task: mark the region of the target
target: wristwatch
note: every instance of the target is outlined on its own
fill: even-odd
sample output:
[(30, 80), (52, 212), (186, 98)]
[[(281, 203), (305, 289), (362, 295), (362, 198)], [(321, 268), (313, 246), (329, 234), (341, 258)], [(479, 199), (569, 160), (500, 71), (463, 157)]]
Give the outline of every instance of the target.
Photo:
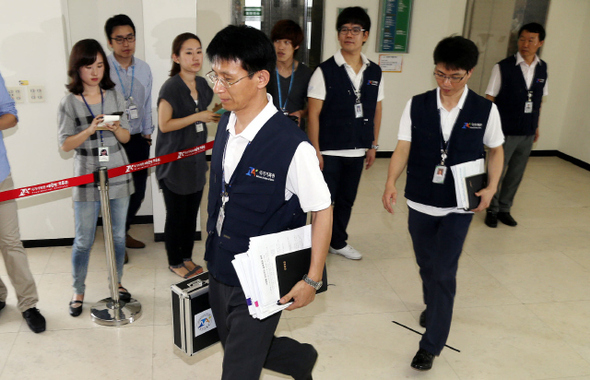
[(323, 283), (321, 280), (318, 282), (316, 282), (311, 279), (305, 274), (303, 277), (303, 281), (312, 287), (317, 291), (322, 287)]
[(372, 143), (371, 148), (372, 149), (378, 150), (379, 149), (379, 145), (373, 145)]

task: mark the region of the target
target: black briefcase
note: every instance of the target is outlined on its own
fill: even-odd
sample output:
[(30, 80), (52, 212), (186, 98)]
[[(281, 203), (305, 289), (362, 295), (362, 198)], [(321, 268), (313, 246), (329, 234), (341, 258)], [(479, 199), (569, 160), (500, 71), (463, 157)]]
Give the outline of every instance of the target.
[(185, 353), (192, 356), (199, 351), (219, 341), (217, 329), (209, 303), (208, 295), (209, 287), (209, 277), (208, 272), (203, 272), (197, 276), (180, 282), (171, 286), (172, 306), (172, 316), (173, 336), (174, 344)]

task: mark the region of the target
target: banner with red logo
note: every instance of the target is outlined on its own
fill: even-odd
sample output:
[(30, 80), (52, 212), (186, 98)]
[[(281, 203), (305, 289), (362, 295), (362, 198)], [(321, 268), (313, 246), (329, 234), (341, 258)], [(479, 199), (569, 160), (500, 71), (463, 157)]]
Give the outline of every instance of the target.
[[(84, 175), (60, 180), (37, 185), (0, 192), (0, 202), (8, 200), (32, 196), (87, 184), (94, 182), (94, 173)], [(113, 178), (121, 175), (135, 172), (196, 155), (212, 149), (214, 141), (208, 143), (181, 151), (153, 158), (114, 168), (108, 170), (108, 177)]]

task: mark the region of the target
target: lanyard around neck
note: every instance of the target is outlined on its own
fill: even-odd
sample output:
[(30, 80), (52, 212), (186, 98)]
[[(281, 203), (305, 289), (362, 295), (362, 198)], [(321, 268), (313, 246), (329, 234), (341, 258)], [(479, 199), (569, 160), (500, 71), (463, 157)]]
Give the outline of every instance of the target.
[[(93, 119), (96, 118), (96, 117), (92, 111), (83, 94), (82, 93), (80, 94), (86, 106), (93, 118)], [(98, 89), (100, 90), (101, 100), (101, 114), (104, 114), (104, 99), (102, 89)]]
[[(93, 119), (96, 118), (85, 98), (83, 94), (82, 93), (80, 94), (87, 108), (92, 116)], [(100, 90), (101, 100), (101, 114), (104, 114), (104, 99), (102, 89), (98, 89)], [(99, 133), (101, 144), (101, 146), (104, 146), (103, 133), (102, 129)]]
[(281, 88), (280, 77), (279, 72), (277, 68), (275, 70), (276, 74), (278, 91), (279, 99), (279, 107), (280, 105), (282, 111), (286, 111), (286, 106), (288, 101), (289, 95), (291, 91), (294, 79), (295, 60), (293, 60), (292, 70), (291, 75), (290, 83), (288, 92), (284, 103), (283, 104), (282, 97)]
[(135, 66), (132, 66), (132, 76), (130, 89), (129, 96), (126, 95), (126, 90), (121, 77), (116, 63), (112, 66), (114, 66), (116, 72), (123, 91), (123, 94), (126, 100), (127, 100), (132, 97), (132, 94), (134, 82), (134, 76)]

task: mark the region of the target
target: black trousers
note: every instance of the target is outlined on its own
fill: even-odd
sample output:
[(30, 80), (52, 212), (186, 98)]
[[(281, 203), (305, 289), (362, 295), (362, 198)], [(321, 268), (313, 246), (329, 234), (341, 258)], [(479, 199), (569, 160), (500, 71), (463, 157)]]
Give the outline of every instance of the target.
[[(126, 222), (126, 231), (128, 231), (140, 207), (145, 196), (146, 186), (148, 174), (148, 169), (143, 170), (132, 173), (135, 191), (130, 198)], [(130, 163), (133, 163), (145, 160), (149, 158), (150, 148), (148, 141), (139, 134), (133, 134), (127, 143), (123, 145)]]
[(335, 249), (339, 249), (344, 248), (347, 244), (348, 235), (346, 231), (351, 215), (353, 205), (355, 200), (363, 169), (365, 157), (340, 157), (323, 155), (324, 162), (323, 175), (330, 191), (333, 205), (333, 226), (330, 246)]
[(168, 257), (169, 266), (177, 266), (181, 264), (186, 260), (191, 259), (194, 245), (194, 235), (196, 228), (196, 220), (198, 213), (203, 192), (202, 190), (198, 192), (185, 195), (177, 194), (168, 189), (163, 181), (159, 181), (162, 190), (166, 209), (166, 214), (164, 234), (165, 245)]
[(458, 262), (473, 214), (466, 214), (452, 213), (442, 217), (430, 216), (408, 207), (409, 213), (408, 223), (417, 262), (420, 268), (420, 275), (422, 279), (424, 303), (426, 304), (426, 330), (420, 342), (420, 348), (424, 349), (434, 355), (439, 355), (444, 347), (450, 331), (456, 287), (456, 275), (458, 267)]
[(224, 352), (222, 380), (259, 380), (263, 368), (291, 376), (296, 380), (306, 380), (311, 379), (311, 372), (317, 358), (317, 352), (310, 344), (303, 344), (287, 337), (274, 337), (281, 313), (277, 313), (263, 320), (256, 319), (250, 316), (242, 288), (227, 285), (218, 281), (210, 275), (209, 292), (209, 300)]

